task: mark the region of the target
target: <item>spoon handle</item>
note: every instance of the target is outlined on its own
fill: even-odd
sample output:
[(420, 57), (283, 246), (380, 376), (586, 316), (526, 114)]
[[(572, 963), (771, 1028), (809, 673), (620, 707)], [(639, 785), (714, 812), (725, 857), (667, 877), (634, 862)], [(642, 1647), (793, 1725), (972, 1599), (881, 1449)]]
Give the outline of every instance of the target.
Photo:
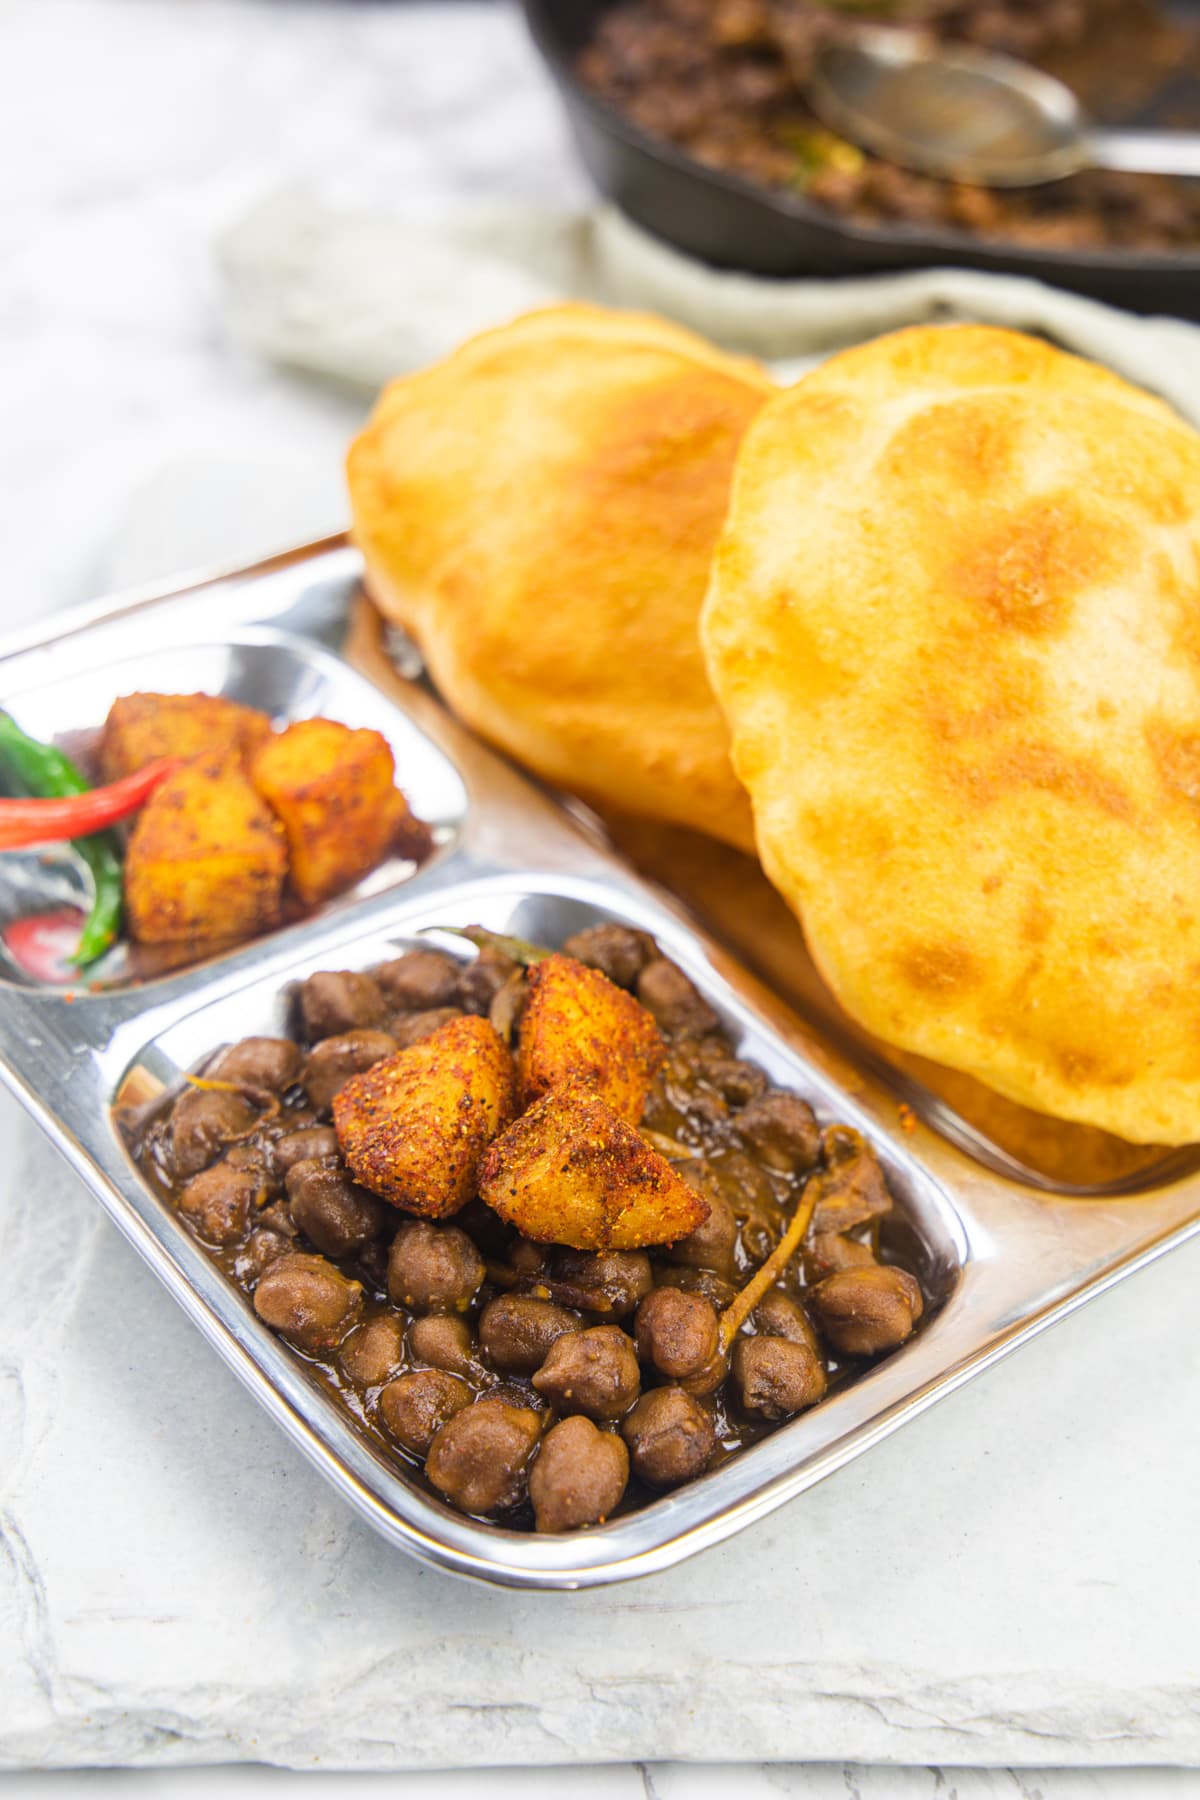
[(1086, 149), (1093, 166), (1111, 169), (1192, 177), (1200, 177), (1200, 132), (1172, 131), (1093, 130), (1088, 136)]

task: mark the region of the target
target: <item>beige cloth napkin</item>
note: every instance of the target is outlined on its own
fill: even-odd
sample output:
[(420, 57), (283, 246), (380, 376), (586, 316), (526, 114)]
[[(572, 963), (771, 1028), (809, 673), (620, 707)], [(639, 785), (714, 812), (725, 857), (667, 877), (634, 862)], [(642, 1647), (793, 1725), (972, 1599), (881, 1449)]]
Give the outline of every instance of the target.
[(945, 268), (841, 280), (764, 278), (710, 269), (639, 230), (614, 208), (558, 210), (513, 205), (443, 209), (406, 216), (343, 211), (295, 191), (266, 201), (227, 235), (219, 249), (234, 327), (256, 350), (270, 359), (374, 389), (393, 374), (423, 366), (472, 333), (529, 308), (571, 296), (666, 313), (730, 348), (757, 354), (792, 374), (831, 349), (910, 323), (969, 318), (1034, 331), (1107, 365), (1164, 397), (1200, 426), (1200, 327), (1171, 318), (1144, 319), (1027, 279)]

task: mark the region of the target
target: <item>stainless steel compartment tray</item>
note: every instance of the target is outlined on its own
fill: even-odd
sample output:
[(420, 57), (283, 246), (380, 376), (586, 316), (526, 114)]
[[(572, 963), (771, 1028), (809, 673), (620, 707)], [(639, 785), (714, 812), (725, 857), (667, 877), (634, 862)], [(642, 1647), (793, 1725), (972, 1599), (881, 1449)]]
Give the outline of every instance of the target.
[[(80, 681), (102, 713), (116, 688), (104, 689), (103, 668), (137, 658), (141, 685), (178, 685), (178, 647), (191, 643), (274, 646), (278, 666), (369, 698), (370, 719), (396, 743), (403, 785), (441, 821), (441, 849), (417, 872), (211, 962), (143, 985), (65, 999), (59, 991), (12, 987), (0, 991), (0, 1073), (141, 1254), (267, 1411), (343, 1495), (388, 1539), (440, 1567), (519, 1587), (560, 1588), (599, 1584), (655, 1571), (723, 1538), (796, 1495), (1045, 1326), (1200, 1228), (1200, 1176), (1164, 1167), (1162, 1183), (1121, 1199), (1075, 1201), (1006, 1178), (899, 1111), (894, 1090), (779, 1003), (676, 906), (638, 878), (588, 829), (456, 725), (423, 689), (409, 684), (389, 698), (353, 674), (342, 655), (360, 573), (356, 555), (337, 540), (172, 593), (138, 595), (62, 619), (41, 637), (0, 648), (4, 699), (16, 706), (37, 692), (39, 730), (77, 728)], [(826, 1113), (856, 1122), (875, 1142), (917, 1234), (938, 1309), (921, 1334), (854, 1384), (701, 1480), (603, 1527), (574, 1536), (544, 1537), (477, 1523), (450, 1510), (367, 1439), (248, 1306), (135, 1169), (113, 1110), (126, 1078), (165, 1084), (216, 1043), (277, 1024), (286, 986), (318, 966), (365, 966), (427, 927), (476, 919), (554, 941), (594, 916), (624, 920), (653, 932), (720, 1010), (744, 1051)], [(72, 695), (76, 716), (56, 718), (54, 696)]]

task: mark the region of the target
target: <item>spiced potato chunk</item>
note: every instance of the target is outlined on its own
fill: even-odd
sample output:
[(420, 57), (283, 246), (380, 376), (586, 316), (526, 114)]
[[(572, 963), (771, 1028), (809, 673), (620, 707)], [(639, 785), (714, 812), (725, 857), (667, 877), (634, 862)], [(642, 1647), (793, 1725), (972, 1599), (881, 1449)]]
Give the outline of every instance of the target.
[[(610, 923), (576, 933), (565, 956), (472, 928), (482, 947), (472, 961), (416, 947), (368, 971), (318, 970), (293, 991), (294, 1038), (252, 1036), (217, 1051), (202, 1077), (153, 1118), (137, 1151), (142, 1169), (211, 1256), (382, 1454), (461, 1511), (508, 1528), (550, 1533), (594, 1529), (627, 1509), (650, 1504), (818, 1405), (917, 1330), (927, 1301), (911, 1270), (878, 1260), (910, 1240), (881, 1232), (893, 1202), (884, 1165), (862, 1134), (824, 1119), (737, 1054), (702, 996), (643, 933)], [(629, 991), (637, 985), (652, 999), (673, 1035), (660, 1068), (661, 1042)]]
[(650, 1084), (666, 1053), (653, 1019), (634, 999), (599, 972), (569, 957), (556, 953), (531, 967), (528, 977), (528, 995), (522, 1016), (517, 1062), (519, 1094), (523, 1108), (569, 1082), (586, 1085), (603, 1098), (620, 1117), (636, 1125), (641, 1118)]
[(564, 1244), (579, 1249), (625, 1249), (672, 1242), (693, 1230), (707, 1215), (707, 1203), (604, 1100), (584, 1086), (575, 1086), (550, 1093), (519, 1118), (489, 1149), (480, 1171), (480, 1197), (504, 1219), (535, 1240)]
[(155, 944), (246, 937), (276, 924), (280, 918), (288, 851), (281, 826), (247, 780), (238, 757), (208, 755), (186, 763), (162, 781), (139, 812), (129, 840), (125, 862), (125, 912), (130, 935), (140, 943)]
[(440, 1218), (456, 1213), (474, 1192), (480, 1161), (494, 1134), (510, 1119), (513, 1103), (513, 1076), (509, 1050), (486, 1020), (468, 1016), (450, 1021), (428, 1039), (401, 1051), (346, 1083), (333, 1099), (334, 1124), (345, 1161), (357, 1180), (399, 1208), (423, 1217)]
[(281, 822), (287, 835), (292, 885), (303, 902), (311, 906), (352, 885), (377, 865), (414, 825), (406, 801), (394, 785), (395, 771), (391, 747), (379, 732), (352, 728), (326, 718), (300, 719), (264, 741), (249, 762), (250, 780)]
[(135, 772), (150, 762), (163, 757), (189, 759), (208, 754), (232, 755), (240, 759), (256, 748), (270, 735), (271, 723), (266, 714), (223, 698), (201, 693), (187, 695), (138, 692), (116, 698), (108, 712), (100, 741), (100, 763), (103, 780), (111, 783)]

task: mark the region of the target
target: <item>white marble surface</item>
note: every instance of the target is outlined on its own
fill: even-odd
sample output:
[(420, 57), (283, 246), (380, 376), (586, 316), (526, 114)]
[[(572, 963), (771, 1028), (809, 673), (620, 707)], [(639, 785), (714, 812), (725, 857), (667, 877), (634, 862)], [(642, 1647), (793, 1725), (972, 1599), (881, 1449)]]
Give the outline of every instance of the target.
[[(4, 1100), (0, 1112), (0, 1767), (265, 1761), (306, 1768), (380, 1769), (714, 1758), (836, 1765), (750, 1772), (621, 1769), (578, 1777), (571, 1790), (609, 1800), (733, 1792), (881, 1796), (1099, 1793), (1090, 1774), (1043, 1775), (1046, 1764), (1200, 1764), (1198, 1246), (1144, 1273), (741, 1539), (671, 1574), (612, 1593), (528, 1599), (454, 1584), (383, 1549), (276, 1436), (79, 1188)], [(309, 178), (376, 200), (400, 189), (569, 199), (583, 191), (553, 106), (513, 20), (502, 8), (147, 0), (11, 0), (0, 8), (0, 487), (6, 564), (0, 604), (6, 624), (208, 551), (239, 554), (340, 522), (339, 451), (361, 402), (259, 367), (228, 338), (210, 256), (213, 236), (273, 187)], [(1110, 1796), (1196, 1791), (1190, 1772), (1106, 1776)], [(497, 1783), (497, 1794), (562, 1792), (558, 1774)], [(404, 1791), (450, 1799), (452, 1778), (429, 1776)], [(1012, 1763), (1024, 1773), (954, 1773), (959, 1765)]]

